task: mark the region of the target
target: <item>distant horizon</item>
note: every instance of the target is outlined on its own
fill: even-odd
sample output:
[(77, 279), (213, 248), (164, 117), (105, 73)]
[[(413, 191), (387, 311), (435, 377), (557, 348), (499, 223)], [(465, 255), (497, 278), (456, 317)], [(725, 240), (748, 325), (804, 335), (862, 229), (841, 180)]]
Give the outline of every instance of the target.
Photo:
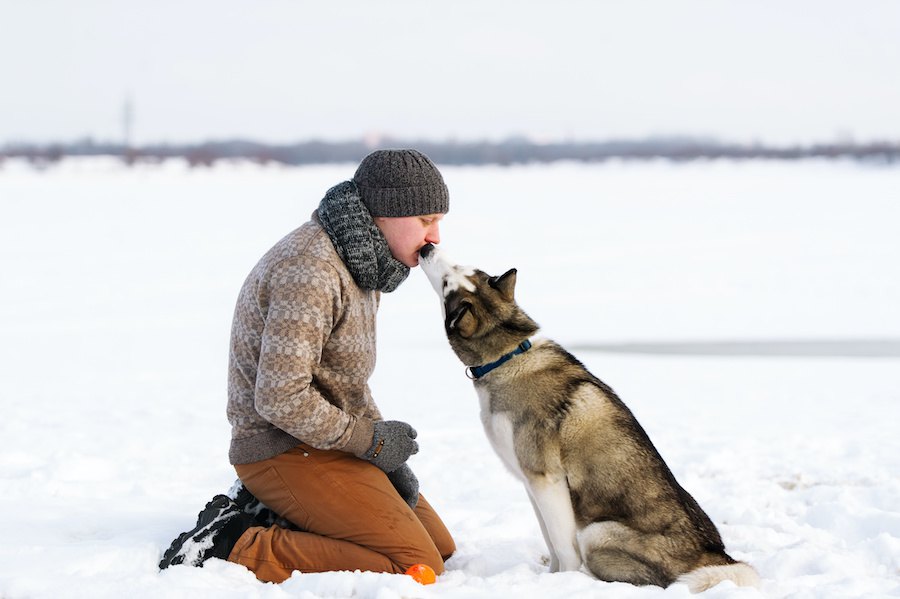
[(42, 167), (69, 158), (109, 157), (120, 160), (129, 166), (141, 163), (156, 163), (171, 159), (183, 159), (191, 166), (210, 166), (221, 160), (245, 160), (261, 164), (272, 163), (294, 166), (321, 164), (356, 163), (373, 150), (392, 147), (415, 147), (441, 165), (507, 165), (569, 161), (595, 163), (610, 160), (642, 160), (665, 159), (678, 162), (717, 159), (750, 160), (850, 159), (890, 165), (900, 164), (900, 142), (873, 142), (866, 144), (851, 142), (776, 147), (759, 144), (745, 145), (687, 138), (655, 138), (637, 140), (580, 141), (541, 143), (518, 137), (499, 142), (479, 141), (468, 142), (456, 140), (440, 141), (373, 138), (331, 142), (317, 140), (275, 145), (251, 140), (209, 141), (190, 144), (166, 144), (126, 145), (121, 142), (104, 143), (86, 139), (70, 143), (23, 144), (0, 147), (0, 159), (20, 159)]
[(285, 147), (317, 143), (332, 145), (361, 143), (372, 148), (393, 142), (452, 145), (488, 144), (499, 145), (515, 143), (539, 146), (568, 145), (579, 146), (599, 144), (619, 144), (688, 143), (727, 147), (755, 147), (777, 149), (840, 145), (855, 147), (883, 144), (895, 145), (900, 143), (900, 135), (873, 136), (863, 139), (848, 135), (837, 134), (829, 138), (825, 136), (804, 141), (780, 141), (747, 140), (704, 134), (669, 134), (571, 138), (564, 137), (554, 138), (517, 133), (501, 136), (408, 136), (387, 133), (378, 135), (364, 134), (337, 137), (309, 136), (280, 141), (252, 135), (210, 136), (204, 138), (147, 140), (133, 143), (126, 143), (121, 139), (96, 137), (89, 135), (79, 137), (47, 139), (11, 139), (0, 141), (0, 149), (19, 147), (37, 147), (86, 145), (143, 148), (163, 146), (183, 146), (194, 147), (209, 144), (222, 144), (243, 143), (274, 147)]

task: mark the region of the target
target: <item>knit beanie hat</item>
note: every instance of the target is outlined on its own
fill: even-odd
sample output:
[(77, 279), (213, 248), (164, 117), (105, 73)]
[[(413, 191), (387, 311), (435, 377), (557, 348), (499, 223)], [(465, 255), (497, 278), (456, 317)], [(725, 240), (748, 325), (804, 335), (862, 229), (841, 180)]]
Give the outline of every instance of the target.
[(363, 202), (372, 216), (399, 217), (441, 213), (447, 213), (449, 209), (449, 195), (448, 190), (438, 169), (430, 159), (419, 151), (411, 149), (378, 150), (371, 153), (362, 160), (353, 178), (359, 190)]

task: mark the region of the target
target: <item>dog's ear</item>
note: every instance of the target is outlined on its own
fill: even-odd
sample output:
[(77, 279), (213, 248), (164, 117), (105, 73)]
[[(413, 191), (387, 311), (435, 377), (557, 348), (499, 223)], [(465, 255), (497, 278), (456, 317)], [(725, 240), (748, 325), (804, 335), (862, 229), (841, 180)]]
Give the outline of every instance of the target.
[(490, 277), (489, 282), (490, 286), (498, 290), (506, 301), (514, 301), (514, 290), (516, 282), (517, 272), (516, 268), (512, 268), (498, 277)]
[(474, 333), (477, 323), (475, 316), (471, 312), (472, 305), (469, 301), (464, 301), (448, 315), (446, 323), (447, 333), (456, 330), (462, 338), (468, 338)]

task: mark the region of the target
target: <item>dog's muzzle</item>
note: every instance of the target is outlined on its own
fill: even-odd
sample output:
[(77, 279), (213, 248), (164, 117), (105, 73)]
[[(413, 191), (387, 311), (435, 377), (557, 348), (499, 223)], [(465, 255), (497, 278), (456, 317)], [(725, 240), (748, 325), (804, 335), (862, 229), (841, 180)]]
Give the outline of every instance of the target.
[(432, 254), (435, 249), (435, 245), (428, 243), (419, 250), (419, 254), (422, 259), (427, 259), (430, 254)]

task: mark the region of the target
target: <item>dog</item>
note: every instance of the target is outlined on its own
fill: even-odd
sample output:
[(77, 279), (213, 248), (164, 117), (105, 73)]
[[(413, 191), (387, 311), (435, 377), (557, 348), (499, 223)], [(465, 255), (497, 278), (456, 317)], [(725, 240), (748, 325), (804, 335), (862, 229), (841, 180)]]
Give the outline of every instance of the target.
[(759, 586), (760, 578), (752, 566), (728, 556), (717, 528), (695, 500), (678, 482), (634, 416), (612, 389), (588, 371), (576, 358), (550, 339), (529, 340), (540, 328), (515, 302), (516, 268), (496, 276), (451, 262), (440, 249), (429, 243), (420, 250), (419, 263), (441, 299), (447, 339), (473, 381), (480, 402), (482, 423), (495, 452), (512, 474), (524, 483), (550, 553), (550, 571), (578, 571), (583, 566), (600, 580), (666, 587), (675, 582), (685, 583), (692, 592), (699, 592), (728, 579), (740, 586)]

